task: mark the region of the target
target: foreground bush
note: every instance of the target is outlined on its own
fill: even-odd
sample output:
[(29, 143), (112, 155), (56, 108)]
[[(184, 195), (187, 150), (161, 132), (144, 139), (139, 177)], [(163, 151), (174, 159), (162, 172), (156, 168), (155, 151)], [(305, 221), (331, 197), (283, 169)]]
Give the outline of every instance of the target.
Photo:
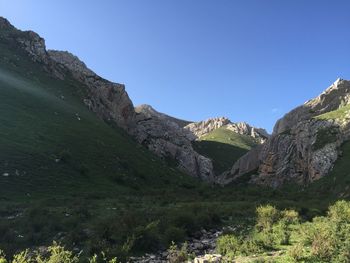
[[(278, 211), (275, 207), (269, 205), (265, 206), (261, 206), (257, 208), (257, 217), (255, 227), (248, 235), (244, 236), (226, 235), (219, 238), (217, 244), (217, 251), (231, 260), (237, 256), (255, 254), (266, 251), (281, 250), (286, 250), (283, 256), (273, 259), (277, 262), (327, 262), (346, 263), (350, 262), (350, 202), (344, 201), (339, 201), (329, 207), (327, 215), (322, 217), (315, 217), (312, 222), (307, 222), (300, 224), (298, 213), (293, 210)], [(285, 247), (280, 247), (280, 245), (292, 245)]]
[[(26, 250), (17, 254), (13, 256), (12, 260), (7, 260), (4, 253), (0, 250), (0, 263), (78, 263), (81, 259), (79, 255), (74, 255), (71, 251), (65, 250), (65, 248), (61, 246), (54, 242), (52, 246), (48, 247), (47, 255), (43, 255), (36, 251), (34, 253), (30, 253)], [(96, 255), (86, 260), (90, 263), (95, 263), (99, 262), (108, 263), (118, 263), (116, 258), (109, 260), (105, 257), (103, 253), (102, 253), (100, 258)]]
[(313, 219), (312, 223), (306, 223), (302, 225), (299, 231), (301, 238), (301, 243), (306, 246), (311, 246), (311, 251), (312, 257), (320, 262), (350, 262), (350, 202), (342, 201), (337, 201), (334, 205), (330, 206), (326, 217), (317, 217)]

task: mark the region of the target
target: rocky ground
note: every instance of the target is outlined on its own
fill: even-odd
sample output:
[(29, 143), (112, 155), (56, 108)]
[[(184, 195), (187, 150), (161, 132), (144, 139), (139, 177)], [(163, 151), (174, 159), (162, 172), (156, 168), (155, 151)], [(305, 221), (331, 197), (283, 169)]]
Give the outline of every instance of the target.
[[(221, 255), (216, 255), (216, 242), (219, 236), (225, 231), (232, 231), (235, 229), (232, 227), (227, 227), (223, 229), (203, 230), (199, 231), (194, 237), (186, 241), (187, 245), (188, 253), (196, 256), (193, 262), (210, 262), (204, 260), (209, 257), (213, 258), (211, 262), (221, 262)], [(141, 257), (133, 257), (130, 262), (135, 263), (164, 263), (169, 262), (168, 258), (169, 252), (166, 250), (153, 254), (147, 254)]]

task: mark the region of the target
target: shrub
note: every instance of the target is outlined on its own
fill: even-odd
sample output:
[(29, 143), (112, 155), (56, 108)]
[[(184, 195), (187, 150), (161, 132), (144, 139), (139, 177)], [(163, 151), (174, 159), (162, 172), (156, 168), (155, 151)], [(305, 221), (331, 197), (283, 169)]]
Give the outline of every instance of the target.
[(256, 210), (257, 216), (256, 223), (256, 227), (259, 232), (264, 231), (268, 231), (272, 229), (273, 224), (277, 222), (280, 216), (279, 211), (274, 207), (270, 205), (265, 205), (267, 206), (259, 206)]
[(132, 249), (136, 251), (145, 251), (154, 250), (159, 247), (160, 239), (160, 235), (158, 227), (159, 221), (154, 221), (145, 226), (146, 227), (142, 226), (136, 227), (136, 228), (134, 232), (135, 239), (133, 243), (133, 248)]
[(47, 258), (42, 256), (43, 255), (38, 254), (36, 260), (39, 263), (78, 263), (79, 261), (78, 257), (74, 255), (71, 251), (65, 250), (65, 248), (59, 245), (55, 242), (54, 241), (53, 245), (48, 248), (49, 254), (50, 254)]
[(0, 263), (7, 263), (7, 260), (6, 260), (4, 252), (1, 250), (0, 251)]
[(305, 252), (304, 248), (302, 244), (298, 243), (298, 244), (292, 246), (288, 251), (288, 256), (292, 258), (292, 259), (296, 261), (300, 261), (304, 258), (305, 254)]
[(338, 201), (333, 205), (329, 207), (328, 216), (333, 222), (339, 224), (350, 223), (350, 202), (347, 202), (343, 200), (344, 201)]
[(168, 250), (168, 258), (167, 258), (169, 263), (181, 263), (185, 262), (190, 259), (191, 259), (191, 255), (188, 253), (187, 244), (188, 243), (184, 243), (180, 249), (177, 246), (173, 241)]
[(232, 259), (237, 255), (239, 254), (241, 244), (238, 238), (233, 235), (224, 235), (220, 237), (219, 237), (217, 241), (217, 248), (216, 248), (218, 253), (223, 255), (230, 259)]

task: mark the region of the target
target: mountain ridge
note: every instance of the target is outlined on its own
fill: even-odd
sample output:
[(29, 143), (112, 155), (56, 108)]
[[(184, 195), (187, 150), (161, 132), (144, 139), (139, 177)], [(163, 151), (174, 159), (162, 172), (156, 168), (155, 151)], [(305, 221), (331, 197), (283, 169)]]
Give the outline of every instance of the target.
[(293, 182), (300, 184), (307, 184), (320, 179), (329, 174), (332, 170), (336, 161), (341, 154), (341, 145), (349, 139), (349, 133), (350, 119), (346, 116), (340, 120), (340, 119), (328, 117), (327, 113), (331, 113), (342, 109), (348, 105), (350, 101), (350, 81), (337, 79), (333, 84), (318, 96), (313, 99), (287, 113), (282, 119), (278, 120), (275, 126), (273, 135), (265, 144), (258, 147), (249, 152), (235, 163), (230, 171), (225, 173), (222, 178), (224, 183), (228, 183), (248, 173), (254, 173), (250, 180), (253, 183), (268, 185), (274, 187), (278, 187), (284, 184)]

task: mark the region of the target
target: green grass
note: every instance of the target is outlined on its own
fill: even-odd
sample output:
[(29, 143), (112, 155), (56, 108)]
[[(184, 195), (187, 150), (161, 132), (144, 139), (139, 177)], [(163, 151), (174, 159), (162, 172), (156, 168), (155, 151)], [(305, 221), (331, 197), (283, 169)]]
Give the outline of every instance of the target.
[(212, 159), (213, 161), (214, 169), (217, 174), (219, 174), (230, 169), (234, 163), (236, 161), (247, 152), (252, 148), (258, 144), (252, 137), (236, 133), (224, 127), (221, 127), (200, 138), (200, 140), (194, 142), (194, 146), (197, 151), (203, 155)]
[(325, 113), (315, 117), (317, 119), (326, 120), (335, 119), (344, 120), (345, 118), (349, 118), (350, 108), (350, 104), (345, 106), (344, 106), (336, 110), (329, 112)]

